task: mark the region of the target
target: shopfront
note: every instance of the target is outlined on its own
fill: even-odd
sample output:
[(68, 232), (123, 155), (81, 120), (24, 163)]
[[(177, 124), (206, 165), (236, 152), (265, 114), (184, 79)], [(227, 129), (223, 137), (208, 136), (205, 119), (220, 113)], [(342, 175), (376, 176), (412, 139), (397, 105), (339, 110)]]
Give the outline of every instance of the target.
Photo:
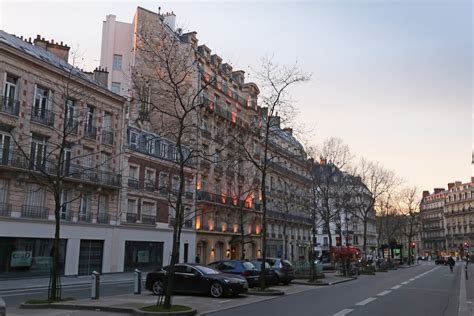
[[(0, 237), (0, 278), (13, 277), (40, 276), (49, 276), (52, 265), (53, 239), (41, 238), (27, 238), (5, 237)], [(60, 245), (59, 249), (60, 259), (61, 273), (64, 272), (65, 253), (66, 245), (66, 240), (60, 240)]]
[(125, 241), (125, 247), (124, 270), (127, 271), (132, 271), (137, 268), (143, 270), (152, 270), (162, 266), (163, 264), (163, 242), (155, 242), (133, 241)]

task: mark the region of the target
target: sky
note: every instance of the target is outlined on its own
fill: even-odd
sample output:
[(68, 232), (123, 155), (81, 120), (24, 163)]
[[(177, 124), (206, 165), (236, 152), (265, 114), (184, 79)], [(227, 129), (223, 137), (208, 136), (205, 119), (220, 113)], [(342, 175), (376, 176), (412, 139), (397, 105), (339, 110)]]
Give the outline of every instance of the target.
[(470, 178), (474, 132), (472, 128), (474, 120), (472, 108), (473, 72), (473, 5), (471, 0), (415, 1), (358, 0), (294, 1), (94, 1), (4, 1), (0, 2), (0, 28), (9, 33), (35, 38), (37, 33), (46, 38), (66, 43), (80, 53), (84, 70), (91, 70), (99, 65), (102, 22), (108, 14), (116, 15), (118, 21), (131, 22), (137, 5), (156, 12), (160, 6), (162, 12), (173, 11), (177, 16), (177, 24), (186, 31), (195, 30), (200, 44), (205, 44), (236, 69), (243, 69), (250, 78), (264, 56), (271, 55), (281, 64), (297, 63), (305, 71), (311, 74), (311, 81), (292, 88), (290, 92), (299, 114), (293, 122), (295, 128), (303, 132), (302, 139), (315, 145), (330, 137), (339, 137), (348, 145), (356, 156), (379, 162), (405, 180), (407, 185), (417, 186), (421, 190), (431, 190), (435, 187), (446, 187), (448, 182), (459, 181), (467, 182)]

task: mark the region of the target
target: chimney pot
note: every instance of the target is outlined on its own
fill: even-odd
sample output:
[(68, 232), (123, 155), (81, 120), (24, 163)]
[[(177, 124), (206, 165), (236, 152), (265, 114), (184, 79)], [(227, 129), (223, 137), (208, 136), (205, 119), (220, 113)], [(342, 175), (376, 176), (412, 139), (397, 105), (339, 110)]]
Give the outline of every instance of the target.
[(40, 40), (41, 38), (42, 37), (38, 34), (36, 38), (36, 39)]

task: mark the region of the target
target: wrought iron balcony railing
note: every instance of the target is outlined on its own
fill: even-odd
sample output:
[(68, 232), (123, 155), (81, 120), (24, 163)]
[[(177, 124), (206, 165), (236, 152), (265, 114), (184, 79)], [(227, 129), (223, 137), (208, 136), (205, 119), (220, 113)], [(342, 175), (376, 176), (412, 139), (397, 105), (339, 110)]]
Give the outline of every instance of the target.
[(85, 126), (84, 135), (84, 137), (95, 140), (97, 135), (97, 128), (91, 124)]
[(97, 223), (108, 224), (109, 222), (109, 214), (104, 212), (97, 214)]
[(0, 216), (4, 217), (8, 217), (11, 216), (11, 212), (12, 206), (10, 203), (0, 203)]
[(32, 109), (31, 116), (31, 120), (45, 125), (53, 127), (54, 125), (55, 117), (55, 113), (49, 110), (38, 108), (33, 107)]
[(20, 115), (19, 114), (19, 101), (14, 99), (15, 98), (7, 98), (3, 96), (0, 96), (0, 112), (7, 113), (16, 116)]
[(102, 143), (105, 144), (109, 145), (113, 145), (113, 132), (111, 131), (106, 130), (102, 130)]
[(40, 206), (26, 205), (22, 205), (21, 213), (21, 217), (25, 218), (42, 219), (47, 219), (48, 217), (49, 211), (47, 208)]
[(126, 222), (129, 223), (136, 223), (137, 221), (137, 214), (135, 213), (131, 213), (127, 212), (126, 215)]
[(147, 224), (155, 224), (156, 222), (156, 216), (152, 215), (143, 214), (142, 213), (141, 218), (142, 223)]

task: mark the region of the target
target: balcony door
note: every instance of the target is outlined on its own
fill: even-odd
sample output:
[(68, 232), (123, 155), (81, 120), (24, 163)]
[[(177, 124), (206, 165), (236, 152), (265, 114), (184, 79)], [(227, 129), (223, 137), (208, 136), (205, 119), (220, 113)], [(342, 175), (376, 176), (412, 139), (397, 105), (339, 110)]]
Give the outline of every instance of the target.
[(13, 112), (13, 108), (15, 105), (15, 101), (17, 97), (17, 90), (18, 78), (16, 78), (11, 75), (7, 74), (6, 77), (4, 91), (4, 102), (3, 106), (5, 109), (12, 110)]
[(11, 154), (12, 156), (11, 147), (11, 137), (8, 133), (0, 132), (0, 164), (5, 165), (7, 165), (10, 160), (11, 162)]
[(33, 114), (36, 118), (40, 118), (44, 120), (47, 118), (47, 112), (49, 109), (49, 102), (48, 102), (51, 96), (49, 91), (46, 89), (40, 86), (36, 86), (35, 91), (35, 101), (33, 109)]

